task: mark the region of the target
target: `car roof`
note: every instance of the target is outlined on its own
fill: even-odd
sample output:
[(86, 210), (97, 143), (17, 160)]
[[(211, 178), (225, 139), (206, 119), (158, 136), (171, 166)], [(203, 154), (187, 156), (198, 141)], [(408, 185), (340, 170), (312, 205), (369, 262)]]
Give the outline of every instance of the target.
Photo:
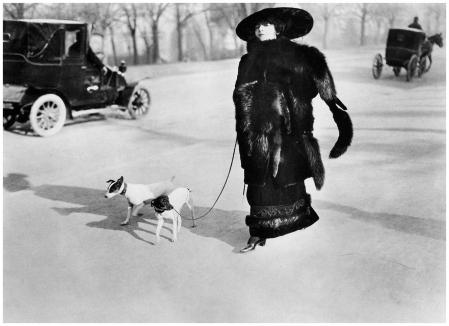
[(61, 24), (80, 25), (85, 25), (86, 23), (72, 20), (68, 20), (48, 19), (19, 19), (17, 20), (8, 20), (11, 21), (17, 21), (27, 23), (47, 24)]

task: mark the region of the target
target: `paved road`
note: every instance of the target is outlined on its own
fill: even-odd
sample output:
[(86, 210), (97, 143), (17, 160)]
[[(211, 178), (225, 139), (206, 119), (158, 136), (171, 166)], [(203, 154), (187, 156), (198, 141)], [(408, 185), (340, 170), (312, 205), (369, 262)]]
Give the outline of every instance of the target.
[[(237, 60), (209, 63), (195, 74), (184, 64), (166, 69), (175, 75), (168, 75), (159, 67), (157, 77), (146, 82), (153, 99), (151, 113), (143, 120), (131, 121), (113, 113), (67, 124), (59, 134), (49, 138), (36, 137), (20, 128), (3, 134), (4, 321), (12, 322), (442, 322), (445, 316), (445, 53), (437, 48), (434, 68), (421, 79), (407, 83), (404, 76), (397, 78), (386, 68), (380, 80), (374, 81), (370, 74), (371, 60), (376, 51), (372, 50), (330, 51), (326, 54), (341, 98), (350, 110), (355, 128), (354, 142), (347, 154), (338, 160), (325, 159), (326, 183), (318, 193), (308, 179), (307, 186), (320, 219), (312, 228), (266, 242), (267, 246), (246, 255), (236, 253), (249, 237), (243, 220), (249, 208), (243, 196), (242, 172), (237, 158), (227, 186), (215, 209), (193, 230), (185, 220), (177, 244), (169, 243), (170, 229), (163, 229), (163, 242), (154, 245), (155, 219), (149, 207), (143, 210), (144, 215), (125, 227), (119, 225), (126, 212), (126, 201), (122, 198), (104, 199), (105, 180), (122, 176), (130, 183), (149, 183), (175, 175), (178, 183), (192, 188), (197, 212), (202, 213), (212, 204), (225, 178), (234, 142), (234, 115), (231, 97), (236, 71)], [(318, 98), (315, 102), (316, 132), (325, 158), (337, 137), (337, 130), (327, 109)], [(135, 76), (153, 72), (151, 67), (129, 70)]]

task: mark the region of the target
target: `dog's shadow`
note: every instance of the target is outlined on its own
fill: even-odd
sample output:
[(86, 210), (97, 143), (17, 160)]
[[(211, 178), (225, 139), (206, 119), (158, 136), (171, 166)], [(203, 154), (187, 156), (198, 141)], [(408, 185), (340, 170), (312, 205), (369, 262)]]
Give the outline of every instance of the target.
[[(126, 232), (136, 239), (152, 245), (156, 244), (141, 237), (138, 233), (142, 232), (151, 235), (154, 240), (157, 221), (153, 210), (149, 205), (142, 208), (138, 217), (131, 217), (129, 224), (124, 226), (120, 224), (125, 218), (127, 213), (127, 204), (125, 198), (117, 196), (111, 199), (104, 198), (105, 191), (96, 189), (55, 185), (43, 185), (33, 188), (37, 196), (55, 201), (70, 203), (72, 207), (54, 207), (52, 208), (62, 216), (69, 216), (73, 214), (89, 214), (105, 216), (104, 219), (88, 222), (87, 227), (99, 228), (107, 230)], [(246, 213), (241, 211), (229, 211), (218, 209), (211, 210), (209, 214), (203, 218), (195, 221), (196, 227), (192, 228), (189, 209), (184, 207), (181, 213), (183, 217), (182, 227), (197, 235), (217, 239), (226, 243), (233, 247), (235, 253), (248, 238), (248, 230), (244, 222)], [(169, 237), (160, 234), (162, 239), (171, 240), (172, 224), (167, 220), (163, 227), (168, 231)], [(210, 209), (202, 207), (195, 207), (197, 218)]]

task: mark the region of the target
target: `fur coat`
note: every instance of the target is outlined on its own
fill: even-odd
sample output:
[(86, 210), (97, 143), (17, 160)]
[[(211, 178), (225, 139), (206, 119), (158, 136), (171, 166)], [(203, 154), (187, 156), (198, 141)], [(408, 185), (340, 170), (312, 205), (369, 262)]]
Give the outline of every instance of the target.
[(314, 47), (298, 44), (284, 38), (267, 41), (248, 43), (248, 52), (240, 60), (237, 79), (233, 95), (235, 107), (237, 137), (242, 167), (245, 173), (245, 184), (264, 185), (267, 177), (272, 176), (277, 184), (283, 186), (292, 185), (312, 176), (317, 189), (321, 188), (324, 182), (324, 169), (317, 140), (313, 136), (313, 116), (312, 99), (319, 94), (329, 107), (339, 130), (339, 137), (330, 154), (330, 158), (336, 158), (345, 152), (352, 140), (352, 124), (345, 107), (337, 97), (334, 82), (323, 54)]

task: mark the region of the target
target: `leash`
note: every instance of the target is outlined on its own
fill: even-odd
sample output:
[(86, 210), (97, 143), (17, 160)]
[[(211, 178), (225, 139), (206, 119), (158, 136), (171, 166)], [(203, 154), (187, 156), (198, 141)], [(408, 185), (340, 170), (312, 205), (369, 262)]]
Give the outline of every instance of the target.
[(223, 185), (215, 201), (208, 211), (200, 216), (195, 218), (188, 218), (181, 215), (177, 210), (173, 208), (174, 211), (183, 219), (187, 220), (191, 220), (193, 224), (191, 228), (196, 227), (196, 226), (194, 221), (197, 220), (201, 219), (208, 215), (212, 210), (215, 206), (221, 196), (229, 178), (233, 163), (235, 156), (236, 149), (237, 145), (237, 137), (235, 141), (235, 142), (232, 156), (227, 175)]

